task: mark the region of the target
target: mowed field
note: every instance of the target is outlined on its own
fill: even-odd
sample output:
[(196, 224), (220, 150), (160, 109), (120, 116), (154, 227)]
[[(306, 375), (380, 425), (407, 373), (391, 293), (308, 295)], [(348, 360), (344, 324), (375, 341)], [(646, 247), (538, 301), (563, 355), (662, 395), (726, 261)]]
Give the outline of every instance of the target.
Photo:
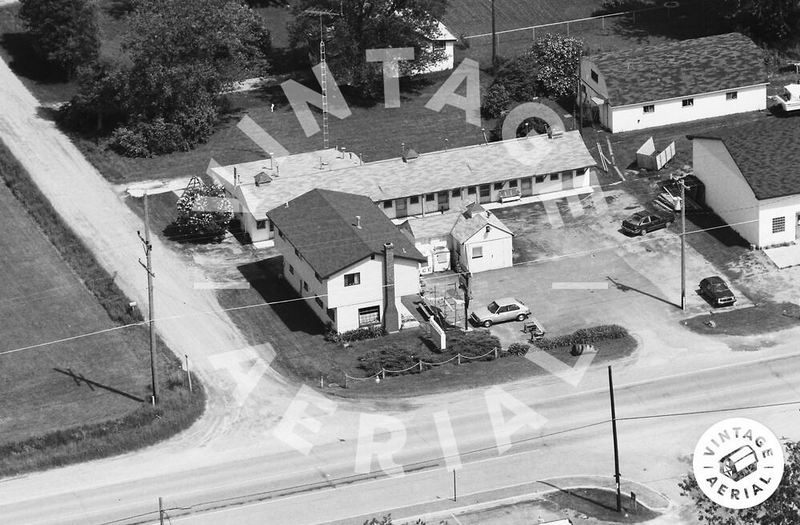
[[(495, 0), (496, 31), (501, 31), (592, 16), (602, 6), (602, 0)], [(459, 0), (450, 3), (444, 22), (455, 36), (464, 35), (468, 36), (487, 33), (491, 33), (491, 0)]]
[[(149, 392), (149, 362), (144, 351), (134, 352), (134, 347), (147, 348), (144, 327), (132, 327), (104, 334), (12, 353), (4, 353), (17, 349), (111, 327), (113, 323), (94, 297), (61, 258), (55, 249), (4, 184), (0, 184), (0, 209), (4, 224), (0, 234), (0, 320), (0, 444), (10, 443), (58, 429), (117, 418), (139, 407)], [(92, 384), (82, 381), (80, 377), (90, 380)]]

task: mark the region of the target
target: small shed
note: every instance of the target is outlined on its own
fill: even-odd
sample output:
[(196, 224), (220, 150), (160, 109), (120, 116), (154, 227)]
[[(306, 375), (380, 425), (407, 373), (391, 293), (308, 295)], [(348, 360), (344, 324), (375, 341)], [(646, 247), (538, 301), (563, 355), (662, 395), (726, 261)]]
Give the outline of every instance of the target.
[(661, 169), (670, 160), (675, 156), (675, 143), (674, 141), (667, 145), (662, 151), (657, 152), (653, 137), (649, 137), (645, 143), (636, 152), (637, 163), (640, 168), (657, 171)]

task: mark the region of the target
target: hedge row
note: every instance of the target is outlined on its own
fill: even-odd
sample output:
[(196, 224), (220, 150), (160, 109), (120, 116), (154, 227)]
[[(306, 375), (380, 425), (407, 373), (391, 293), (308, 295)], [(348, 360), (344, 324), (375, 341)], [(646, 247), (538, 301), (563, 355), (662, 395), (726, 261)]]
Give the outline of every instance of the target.
[(543, 350), (551, 350), (563, 347), (570, 347), (576, 344), (591, 344), (603, 341), (623, 338), (629, 335), (628, 331), (624, 327), (617, 325), (601, 325), (595, 327), (580, 329), (571, 334), (550, 338), (545, 337), (535, 342), (536, 347)]

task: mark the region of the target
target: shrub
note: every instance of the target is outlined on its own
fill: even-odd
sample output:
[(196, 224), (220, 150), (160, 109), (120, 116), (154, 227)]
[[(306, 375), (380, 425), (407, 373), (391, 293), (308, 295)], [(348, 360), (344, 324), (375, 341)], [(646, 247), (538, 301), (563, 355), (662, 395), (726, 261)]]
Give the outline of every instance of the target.
[(475, 330), (470, 332), (454, 331), (447, 332), (447, 350), (453, 355), (460, 354), (463, 356), (472, 357), (483, 356), (488, 353), (482, 360), (493, 360), (495, 354), (491, 353), (495, 348), (500, 349), (501, 345), (500, 341), (497, 337), (492, 335), (488, 330)]
[(510, 355), (519, 356), (521, 357), (526, 355), (530, 348), (530, 345), (522, 343), (513, 343), (507, 348), (506, 352)]
[(511, 103), (511, 98), (506, 88), (503, 84), (493, 83), (486, 92), (483, 102), (482, 109), (485, 118), (498, 118), (507, 110)]
[(544, 350), (551, 350), (563, 347), (571, 347), (578, 344), (590, 344), (608, 340), (624, 338), (629, 335), (628, 331), (624, 327), (617, 325), (601, 325), (595, 327), (580, 329), (571, 334), (567, 335), (550, 338), (544, 338), (536, 342), (535, 345)]
[(359, 358), (359, 367), (369, 375), (373, 375), (379, 373), (383, 368), (394, 371), (405, 370), (404, 374), (420, 372), (417, 366), (419, 360), (412, 351), (399, 347), (396, 343), (391, 343), (380, 348), (368, 352), (363, 356)]
[(233, 217), (232, 205), (226, 195), (225, 189), (219, 185), (201, 185), (185, 190), (177, 203), (177, 218), (173, 224), (174, 228), (188, 239), (193, 241), (210, 242), (218, 242), (222, 240)]
[(372, 326), (364, 327), (340, 333), (330, 330), (326, 333), (325, 338), (327, 341), (339, 344), (373, 339), (385, 336), (386, 332), (382, 326), (378, 325), (374, 325)]

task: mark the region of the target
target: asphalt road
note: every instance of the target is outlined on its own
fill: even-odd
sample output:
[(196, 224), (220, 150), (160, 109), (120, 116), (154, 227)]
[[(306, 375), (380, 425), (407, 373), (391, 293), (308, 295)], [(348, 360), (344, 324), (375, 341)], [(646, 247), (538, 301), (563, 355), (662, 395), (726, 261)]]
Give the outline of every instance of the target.
[[(156, 522), (157, 497), (162, 497), (173, 523), (210, 524), (314, 524), (452, 498), (452, 479), (442, 460), (442, 447), (430, 407), (396, 415), (407, 430), (407, 440), (395, 460), (406, 467), (407, 473), (382, 472), (375, 460), (371, 466), (373, 474), (353, 479), (359, 441), (359, 431), (321, 438), (328, 443), (315, 447), (308, 456), (290, 450), (270, 435), (264, 438), (265, 455), (253, 451), (253, 458), (214, 464), (203, 468), (174, 469), (149, 479), (143, 467), (140, 478), (121, 483), (82, 487), (79, 479), (55, 481), (65, 473), (56, 471), (3, 483), (0, 514), (7, 523), (44, 524), (83, 524)], [(800, 404), (748, 409), (742, 407), (800, 401), (800, 357), (790, 357), (686, 374), (616, 388), (622, 476), (651, 486), (672, 498), (678, 498), (677, 481), (689, 468), (689, 457), (699, 436), (711, 424), (732, 415), (750, 417), (767, 425), (779, 436), (800, 439)], [(546, 422), (540, 427), (523, 427), (510, 437), (514, 445), (501, 455), (485, 399), (486, 390), (475, 390), (463, 395), (461, 400), (439, 408), (448, 410), (463, 468), (458, 473), (459, 492), (463, 495), (559, 476), (612, 474), (613, 466), (607, 392), (595, 389), (543, 401), (541, 388), (520, 388), (503, 393), (533, 408)], [(363, 414), (347, 411), (320, 418), (319, 435), (348, 421), (355, 430)], [(391, 437), (384, 433), (374, 439), (383, 443)], [(506, 423), (517, 414), (504, 411)], [(49, 493), (36, 493), (43, 486), (52, 488)], [(705, 412), (722, 409), (741, 409), (728, 412)], [(605, 374), (603, 369), (591, 373), (597, 376)], [(298, 432), (311, 439), (312, 433)]]

